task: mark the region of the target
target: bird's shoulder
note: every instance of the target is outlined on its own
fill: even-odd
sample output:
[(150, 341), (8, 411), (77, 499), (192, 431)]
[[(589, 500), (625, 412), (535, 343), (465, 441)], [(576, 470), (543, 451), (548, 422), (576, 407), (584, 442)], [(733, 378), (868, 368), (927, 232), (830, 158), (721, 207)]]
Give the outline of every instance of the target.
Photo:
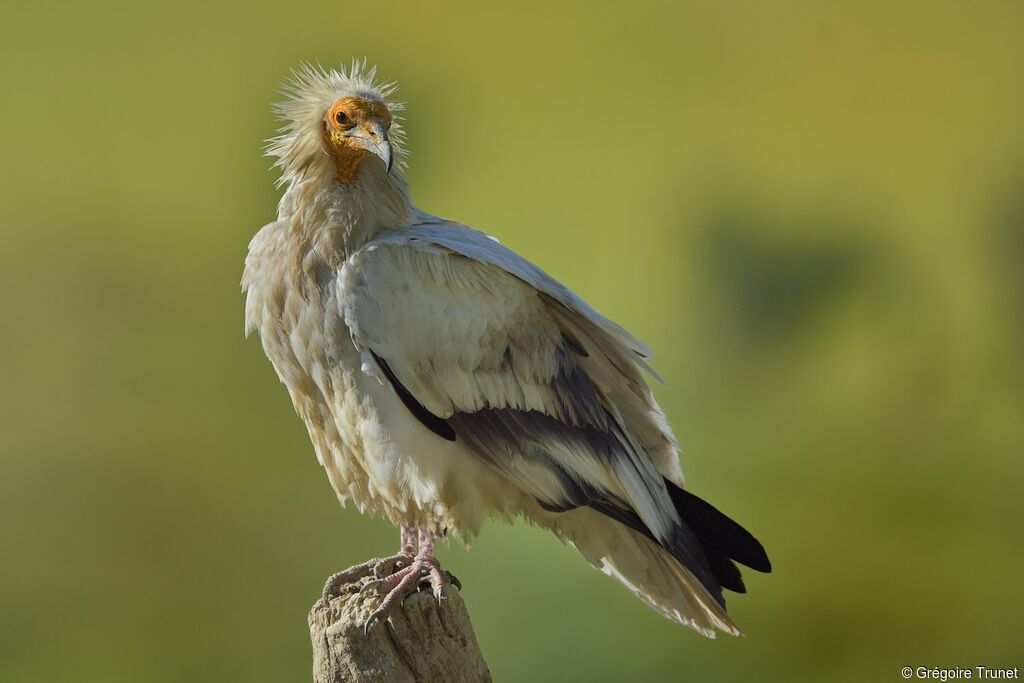
[[(489, 261), (452, 247), (458, 235), (403, 228), (378, 237), (351, 254), (339, 274), (338, 300), (342, 316), (357, 347), (387, 361), (400, 380), (436, 414), (446, 416), (459, 409), (478, 409), (491, 402), (506, 403), (511, 393), (522, 392), (521, 383), (541, 384), (557, 372), (563, 337), (556, 318), (549, 312), (546, 300), (535, 287)], [(478, 379), (490, 377), (488, 387), (480, 388)]]
[(508, 266), (517, 256), (488, 235), (468, 227), (439, 219), (420, 222), (380, 233), (349, 256), (339, 274), (339, 299), (345, 319), (357, 336), (395, 334), (400, 329), (409, 334), (437, 331), (456, 336), (452, 341), (468, 342), (470, 337), (484, 335), (489, 330), (506, 330), (530, 324), (539, 330), (550, 328), (551, 336), (555, 335), (555, 324), (545, 309), (544, 290)]
[(543, 295), (571, 316), (580, 318), (589, 326), (593, 326), (656, 379), (657, 375), (645, 361), (651, 354), (650, 347), (627, 330), (603, 315), (568, 287), (527, 259), (501, 243), (496, 237), (456, 221), (419, 212), (408, 225), (382, 232), (352, 255), (343, 269), (351, 276), (371, 264), (375, 265), (402, 260), (451, 264), (458, 262), (464, 272), (471, 273), (484, 284), (490, 283), (490, 288), (503, 287), (510, 291), (518, 290), (523, 285)]

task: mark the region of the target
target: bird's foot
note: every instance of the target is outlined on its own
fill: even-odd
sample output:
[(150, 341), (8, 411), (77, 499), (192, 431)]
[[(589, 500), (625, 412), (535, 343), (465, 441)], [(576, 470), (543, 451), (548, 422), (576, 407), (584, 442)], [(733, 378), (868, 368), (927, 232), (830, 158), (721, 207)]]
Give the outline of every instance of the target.
[(373, 586), (378, 586), (390, 589), (381, 604), (370, 614), (364, 626), (364, 632), (368, 631), (376, 622), (387, 618), (391, 612), (409, 596), (417, 592), (422, 588), (430, 588), (436, 599), (440, 600), (442, 596), (441, 592), (444, 585), (451, 584), (461, 591), (461, 582), (448, 572), (441, 569), (438, 561), (431, 558), (417, 557), (408, 565), (387, 576), (362, 584), (361, 591)]
[(330, 576), (327, 580), (323, 589), (322, 598), (326, 601), (335, 596), (340, 595), (341, 587), (345, 585), (354, 583), (365, 577), (372, 576), (377, 580), (384, 578), (412, 565), (416, 559), (410, 552), (400, 552), (391, 556), (380, 558), (375, 558), (340, 571)]

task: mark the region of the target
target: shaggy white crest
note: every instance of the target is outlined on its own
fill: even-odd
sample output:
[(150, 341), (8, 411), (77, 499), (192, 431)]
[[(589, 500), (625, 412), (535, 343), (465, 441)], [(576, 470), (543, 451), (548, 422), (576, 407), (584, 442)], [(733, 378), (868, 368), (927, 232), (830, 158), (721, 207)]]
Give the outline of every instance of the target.
[(377, 81), (376, 66), (368, 66), (365, 60), (354, 60), (346, 70), (344, 64), (337, 69), (326, 70), (318, 64), (305, 63), (291, 71), (291, 79), (281, 88), (281, 93), (286, 99), (274, 105), (273, 110), (284, 123), (278, 135), (267, 141), (266, 155), (276, 158), (275, 166), (283, 171), (277, 185), (291, 184), (318, 172), (330, 174), (330, 165), (325, 154), (321, 134), (324, 114), (336, 99), (352, 96), (379, 102), (385, 105), (395, 118), (389, 131), (395, 158), (395, 165), (400, 171), (405, 168), (404, 133), (397, 113), (404, 109), (404, 103), (392, 101), (391, 97), (398, 88), (394, 81)]

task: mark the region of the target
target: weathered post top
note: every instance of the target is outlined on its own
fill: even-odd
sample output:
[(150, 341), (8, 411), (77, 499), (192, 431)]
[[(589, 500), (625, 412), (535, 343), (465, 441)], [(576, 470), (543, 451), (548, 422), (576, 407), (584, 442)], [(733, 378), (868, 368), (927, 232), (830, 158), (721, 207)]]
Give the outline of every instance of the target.
[(429, 591), (411, 595), (387, 620), (376, 623), (364, 632), (364, 623), (384, 596), (376, 586), (359, 593), (359, 588), (371, 579), (365, 579), (344, 587), (340, 595), (316, 601), (310, 612), (309, 623), (313, 652), (313, 683), (476, 683), (492, 681), (489, 670), (481, 653), (464, 603), (457, 589), (449, 585), (444, 586), (440, 602)]

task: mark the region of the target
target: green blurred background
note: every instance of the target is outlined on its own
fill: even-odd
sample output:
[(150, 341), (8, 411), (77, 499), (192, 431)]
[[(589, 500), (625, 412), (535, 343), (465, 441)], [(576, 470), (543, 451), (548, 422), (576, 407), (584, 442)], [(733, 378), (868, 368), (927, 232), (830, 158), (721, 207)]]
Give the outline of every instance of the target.
[(749, 596), (733, 596), (729, 607), (747, 636), (708, 641), (659, 617), (550, 536), (526, 526), (488, 525), (471, 550), (443, 546), (442, 559), (460, 576), (482, 647), (498, 681), (898, 680), (900, 666), (1020, 666), (1022, 649), (1024, 477), (1024, 6), (1019, 2), (743, 2), (510, 4), (503, 10), (410, 3), (4, 3), (0, 25), (0, 206), (0, 553), (0, 681), (296, 681), (310, 678), (305, 614), (330, 571), (393, 548), (398, 536), (387, 523), (341, 509), (257, 340), (242, 338), (241, 264), (250, 235), (275, 215), (275, 176), (260, 148), (276, 127), (269, 106), (288, 70), (306, 59), (333, 65), (364, 55), (401, 84), (412, 152), (409, 176), (418, 205), (493, 232), (652, 344), (665, 385), (656, 389), (684, 446), (683, 465), (692, 488), (750, 527), (768, 547), (776, 572), (748, 575)]

